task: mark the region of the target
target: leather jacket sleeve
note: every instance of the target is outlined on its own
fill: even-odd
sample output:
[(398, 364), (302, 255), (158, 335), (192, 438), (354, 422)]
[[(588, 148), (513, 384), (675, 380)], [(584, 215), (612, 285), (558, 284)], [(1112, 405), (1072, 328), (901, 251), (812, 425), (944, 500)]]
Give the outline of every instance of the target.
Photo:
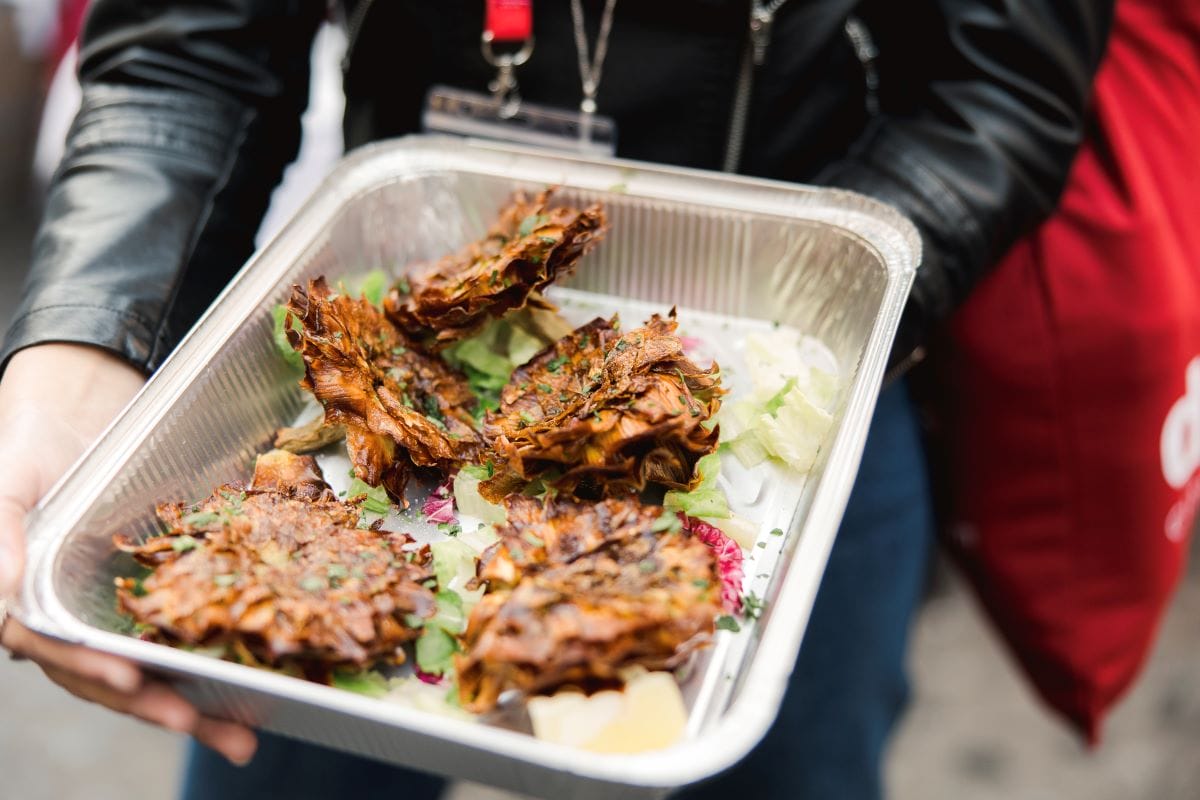
[(80, 58), (83, 101), (47, 199), (45, 222), (35, 242), (32, 272), (0, 358), (1, 365), (18, 349), (49, 340), (101, 345), (146, 371), (152, 371), (252, 252), (253, 238), (274, 186), (299, 147), (300, 117), (308, 98), (309, 51), (315, 31), (326, 10), (325, 0), (245, 0), (235, 3), (210, 0), (181, 4), (155, 0), (95, 0), (89, 13)]
[(892, 203), (915, 222), (922, 235), (924, 255), (892, 353), (892, 365), (903, 364), (937, 324), (950, 316), (984, 275), (1022, 234), (1050, 215), (1065, 184), (1072, 160), (1084, 137), (1091, 84), (1103, 54), (1115, 3), (1092, 0), (1051, 0), (1015, 3), (951, 0), (921, 5), (883, 0), (863, 14), (878, 43), (881, 113), (871, 124), (845, 158), (824, 170), (818, 182), (855, 190)]
[[(251, 253), (253, 237), (275, 184), (298, 148), (299, 119), (307, 97), (309, 47), (327, 0), (94, 0), (80, 56), (84, 101), (47, 201), (46, 223), (39, 234), (26, 293), (0, 356), (0, 365), (19, 348), (46, 341), (86, 342), (106, 347), (146, 370), (153, 370)], [(1108, 32), (1113, 0), (1035, 0), (1005, 4), (944, 0), (915, 3), (869, 0), (860, 9), (879, 41), (882, 109), (846, 157), (827, 168), (819, 181), (851, 188), (893, 203), (918, 223), (926, 252), (894, 353), (903, 356), (960, 303), (983, 274), (1022, 233), (1050, 213), (1064, 184), (1072, 157), (1083, 138), (1089, 89)]]

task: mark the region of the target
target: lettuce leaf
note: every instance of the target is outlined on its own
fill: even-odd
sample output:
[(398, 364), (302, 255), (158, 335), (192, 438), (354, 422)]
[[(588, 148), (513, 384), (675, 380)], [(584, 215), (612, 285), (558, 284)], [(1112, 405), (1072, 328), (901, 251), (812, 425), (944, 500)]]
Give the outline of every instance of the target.
[[(285, 305), (278, 305), (272, 310), (273, 322), (273, 335), (275, 346), (287, 363), (294, 368), (303, 369), (304, 365), (302, 356), (292, 346), (287, 337), (285, 326), (288, 320), (288, 313)], [(290, 324), (293, 329), (298, 328), (299, 324), (293, 317)]]
[(430, 544), (433, 561), (433, 567), (439, 591), (448, 591), (459, 595), (463, 612), (467, 615), (483, 595), (483, 587), (473, 590), (468, 590), (465, 585), (476, 576), (477, 551), (469, 545), (456, 538), (448, 538)]
[(423, 672), (435, 675), (443, 675), (453, 671), (453, 657), (458, 650), (458, 644), (453, 636), (441, 627), (427, 625), (422, 635), (417, 641), (415, 648), (417, 666)]
[[(447, 348), (443, 353), (444, 360), (466, 373), (468, 385), (478, 402), (476, 415), (480, 420), (487, 411), (499, 408), (499, 394), (515, 369), (526, 363), (545, 346), (545, 342), (529, 332), (508, 317), (492, 321), (478, 333)], [(514, 318), (522, 312), (514, 312)]]
[(500, 524), (506, 520), (506, 515), (503, 507), (489, 502), (482, 497), (478, 490), (479, 483), (487, 477), (480, 478), (481, 474), (486, 476), (486, 472), (479, 471), (485, 468), (473, 469), (464, 468), (456, 474), (453, 484), (453, 496), (461, 514), (491, 524)]
[(695, 469), (701, 480), (698, 486), (690, 492), (671, 490), (666, 493), (663, 504), (668, 510), (680, 511), (689, 516), (721, 519), (729, 517), (731, 513), (726, 495), (718, 484), (720, 469), (720, 456), (715, 452), (700, 459), (697, 463)]
[(833, 356), (819, 344), (790, 329), (781, 329), (771, 334), (756, 334), (746, 337), (746, 359), (755, 388), (748, 397), (725, 406), (719, 415), (723, 442), (744, 466), (752, 467), (768, 459), (782, 462), (792, 469), (804, 473), (810, 470), (832, 425), (832, 411), (839, 387)]
[(358, 282), (356, 294), (358, 294), (376, 307), (382, 307), (383, 301), (389, 287), (390, 281), (387, 274), (381, 269), (375, 269), (368, 273)]
[(363, 497), (362, 508), (373, 513), (386, 514), (391, 510), (391, 504), (385, 489), (381, 486), (371, 486), (355, 476), (346, 491), (346, 500), (351, 501), (359, 497)]
[(370, 697), (381, 697), (387, 694), (389, 690), (389, 685), (387, 679), (383, 675), (376, 671), (370, 669), (355, 672), (340, 670), (334, 670), (331, 682), (334, 687)]

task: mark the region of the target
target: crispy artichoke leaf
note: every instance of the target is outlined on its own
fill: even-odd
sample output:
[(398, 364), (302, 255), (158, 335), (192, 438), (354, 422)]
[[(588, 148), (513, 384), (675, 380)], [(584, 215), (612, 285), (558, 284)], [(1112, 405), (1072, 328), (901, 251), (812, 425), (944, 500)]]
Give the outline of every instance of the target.
[(372, 485), (383, 483), (400, 498), (410, 465), (450, 471), (476, 455), (481, 441), (473, 426), (471, 412), (475, 402), (463, 375), (436, 357), (422, 351), (367, 301), (333, 293), (323, 279), (316, 279), (307, 288), (295, 287), (287, 310), (300, 324), (289, 332), (290, 341), (305, 361), (304, 384), (325, 408), (325, 424), (343, 426), (357, 477)]
[(545, 307), (538, 293), (561, 275), (572, 271), (579, 260), (601, 240), (607, 231), (607, 218), (599, 204), (582, 210), (565, 206), (549, 207), (552, 190), (547, 189), (531, 200), (522, 191), (515, 194), (509, 206), (505, 207), (484, 238), (430, 265), (410, 268), (407, 279), (388, 295), (385, 305), (389, 317), (409, 335), (436, 349), (477, 331), (489, 317), (498, 318), (531, 302), (536, 307)]
[(519, 481), (540, 479), (560, 493), (613, 496), (642, 490), (650, 483), (685, 489), (694, 479), (694, 463), (716, 449), (719, 431), (708, 423), (718, 411), (722, 392), (718, 365), (703, 370), (684, 355), (674, 320), (655, 316), (644, 327), (621, 335), (615, 321), (593, 320), (538, 355), (515, 373), (501, 394), (501, 408), (485, 417), (484, 430), (498, 474), (480, 487), (482, 495), (495, 503)]
[(666, 669), (679, 664), (712, 634), (714, 616), (720, 612), (719, 577), (711, 550), (681, 531), (662, 526), (663, 509), (625, 498), (586, 504), (559, 500), (545, 503), (517, 495), (507, 500), (509, 522), (498, 531), (501, 538), (484, 553), (479, 573), (490, 589), (469, 617), (462, 653), (456, 658), (461, 702), (466, 709), (482, 713), (494, 707), (501, 693), (512, 690), (528, 693), (548, 692), (567, 683), (585, 688), (613, 684), (627, 668)]

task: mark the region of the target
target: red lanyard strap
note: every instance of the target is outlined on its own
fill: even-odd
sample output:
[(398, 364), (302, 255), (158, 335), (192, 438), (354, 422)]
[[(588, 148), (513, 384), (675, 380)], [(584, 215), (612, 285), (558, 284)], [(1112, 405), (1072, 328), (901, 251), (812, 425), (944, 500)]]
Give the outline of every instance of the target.
[(532, 35), (532, 0), (485, 0), (486, 12), (484, 29), (486, 34), (490, 34), (490, 40), (497, 42), (516, 42), (528, 40)]

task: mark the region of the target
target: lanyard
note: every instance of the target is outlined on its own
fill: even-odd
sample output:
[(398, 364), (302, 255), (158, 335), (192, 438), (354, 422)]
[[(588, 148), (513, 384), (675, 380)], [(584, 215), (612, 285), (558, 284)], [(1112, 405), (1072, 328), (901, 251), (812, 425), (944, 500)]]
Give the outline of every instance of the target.
[(532, 37), (532, 0), (486, 0), (486, 12), (484, 30), (486, 36), (490, 34), (490, 42), (524, 42)]
[(617, 0), (606, 0), (593, 55), (589, 60), (584, 18), (581, 0), (571, 0), (571, 7), (583, 97), (580, 110), (586, 115), (594, 115), (597, 108), (595, 100), (599, 87), (611, 29), (614, 10)]
[(481, 39), (481, 55), (496, 71), (494, 79), (488, 84), (489, 95), (446, 86), (433, 86), (427, 96), (422, 122), (424, 131), (493, 139), (598, 156), (611, 156), (615, 153), (616, 127), (613, 120), (596, 112), (595, 96), (600, 82), (616, 0), (607, 0), (600, 24), (601, 32), (593, 48), (588, 48), (583, 24), (582, 5), (572, 2), (572, 17), (583, 95), (579, 112), (523, 101), (518, 92), (517, 68), (528, 61), (534, 50), (532, 0), (484, 0), (484, 23)]
[[(532, 0), (485, 0), (485, 22), (481, 40), (481, 51), (486, 61), (498, 70), (496, 77), (489, 85), (499, 116), (503, 119), (510, 119), (515, 116), (520, 106), (520, 99), (515, 69), (526, 62), (532, 54), (534, 45), (532, 33)], [(519, 50), (497, 53), (493, 47), (493, 42), (520, 43)]]

